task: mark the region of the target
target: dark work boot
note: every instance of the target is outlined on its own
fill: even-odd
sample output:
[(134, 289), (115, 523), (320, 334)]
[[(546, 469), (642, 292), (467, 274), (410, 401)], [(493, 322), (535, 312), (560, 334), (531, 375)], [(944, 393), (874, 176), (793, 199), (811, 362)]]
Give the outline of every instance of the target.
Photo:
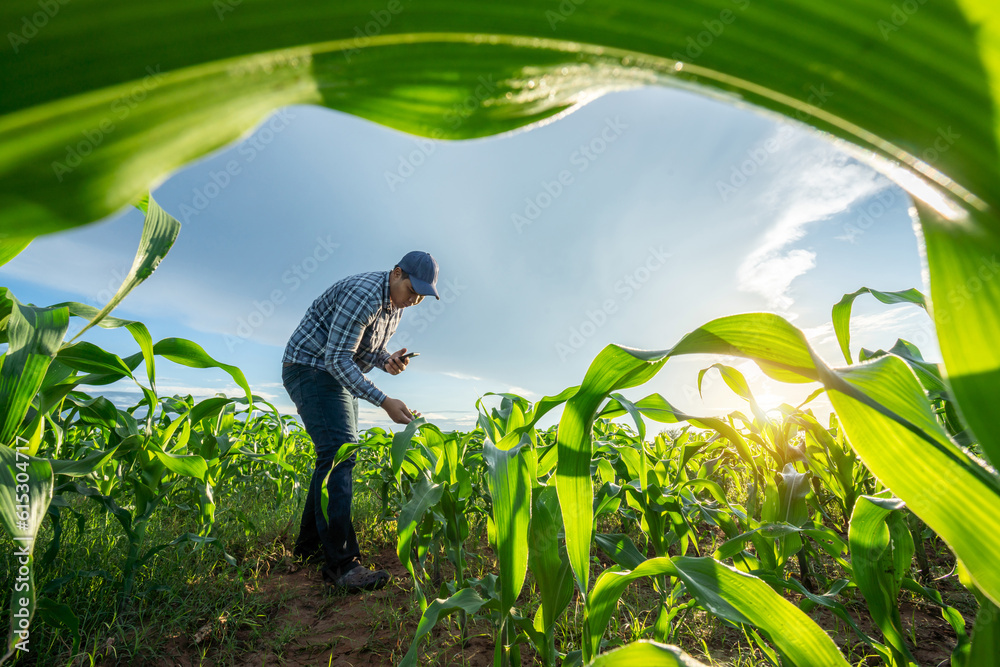
[(383, 570), (372, 571), (360, 565), (358, 565), (331, 580), (325, 577), (327, 586), (335, 590), (341, 590), (351, 593), (363, 590), (371, 591), (381, 589), (390, 581), (391, 577), (387, 571)]

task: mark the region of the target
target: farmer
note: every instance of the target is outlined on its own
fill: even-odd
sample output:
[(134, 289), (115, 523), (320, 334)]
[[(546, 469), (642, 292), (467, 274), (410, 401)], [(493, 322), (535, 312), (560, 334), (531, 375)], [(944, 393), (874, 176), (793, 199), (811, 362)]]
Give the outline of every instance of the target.
[(402, 400), (387, 396), (362, 374), (376, 367), (394, 376), (404, 371), (408, 364), (405, 347), (389, 355), (386, 346), (400, 319), (402, 309), (419, 303), (427, 294), (440, 298), (436, 289), (439, 268), (435, 259), (427, 252), (415, 251), (406, 254), (391, 271), (364, 272), (338, 281), (313, 302), (287, 344), (283, 357), (282, 383), (292, 399), (315, 448), (316, 459), (294, 553), (307, 561), (326, 560), (322, 572), (325, 584), (350, 591), (380, 589), (390, 580), (386, 570), (371, 571), (361, 564), (359, 546), (351, 519), (353, 454), (334, 469), (327, 482), (329, 524), (321, 511), (323, 481), (341, 444), (358, 442), (358, 397), (382, 408), (393, 422), (404, 425), (420, 414), (409, 410)]

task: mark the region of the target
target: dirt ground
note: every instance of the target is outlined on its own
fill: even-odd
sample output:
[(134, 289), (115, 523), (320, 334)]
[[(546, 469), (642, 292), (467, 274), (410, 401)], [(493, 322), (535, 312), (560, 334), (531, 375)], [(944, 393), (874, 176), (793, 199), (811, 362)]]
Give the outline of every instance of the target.
[[(276, 564), (269, 573), (258, 580), (257, 594), (266, 596), (274, 616), (270, 620), (277, 628), (267, 649), (245, 654), (234, 664), (250, 667), (327, 665), (333, 667), (351, 667), (363, 665), (397, 665), (406, 652), (414, 634), (418, 617), (409, 574), (399, 561), (393, 548), (387, 547), (371, 558), (371, 565), (388, 570), (393, 579), (384, 590), (367, 593), (349, 594), (326, 592), (318, 566), (297, 567), (289, 560)], [(472, 628), (464, 645), (457, 639), (457, 631), (444, 620), (432, 634), (431, 643), (423, 642), (417, 664), (460, 665), (467, 667), (488, 667), (493, 664), (492, 627), (485, 621)], [(950, 664), (950, 653), (955, 644), (955, 633), (934, 607), (904, 603), (900, 607), (905, 630), (913, 626), (916, 643), (915, 657), (920, 665), (931, 667)], [(716, 664), (724, 664), (738, 654), (745, 660), (750, 650), (741, 634), (731, 628), (717, 628), (700, 638), (705, 640)], [(856, 636), (827, 610), (817, 610), (810, 614), (834, 639), (842, 649), (858, 643)], [(185, 647), (177, 646), (176, 665), (214, 664), (210, 653), (202, 664), (196, 642), (188, 641)], [(878, 639), (880, 633), (865, 614), (855, 614), (865, 631)], [(525, 651), (522, 664), (531, 665), (530, 651)], [(879, 661), (873, 658), (859, 664), (877, 665)], [(732, 652), (737, 642), (742, 644), (742, 650)], [(205, 634), (213, 634), (213, 628), (205, 627)], [(696, 652), (699, 647), (691, 646), (687, 650)], [(967, 619), (969, 632), (972, 619)]]
[[(332, 593), (325, 591), (318, 567), (279, 567), (262, 582), (262, 592), (274, 601), (280, 615), (278, 634), (287, 633), (290, 637), (280, 650), (248, 655), (239, 665), (266, 667), (280, 665), (284, 667), (327, 665), (334, 667), (353, 667), (363, 665), (396, 665), (405, 654), (416, 629), (412, 580), (392, 548), (387, 548), (371, 559), (374, 567), (388, 570), (393, 580), (383, 590), (356, 594)], [(463, 647), (435, 642), (439, 654), (435, 664), (486, 667), (493, 664), (493, 647), (491, 639), (485, 636), (472, 636)], [(421, 659), (417, 664), (427, 664)]]

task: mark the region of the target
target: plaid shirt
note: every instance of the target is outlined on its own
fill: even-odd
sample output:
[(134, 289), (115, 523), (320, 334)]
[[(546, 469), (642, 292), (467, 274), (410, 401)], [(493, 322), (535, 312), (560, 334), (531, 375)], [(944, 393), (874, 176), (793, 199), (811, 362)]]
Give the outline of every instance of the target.
[(282, 361), (286, 363), (298, 363), (326, 370), (353, 395), (379, 406), (387, 396), (363, 375), (375, 367), (383, 369), (390, 355), (386, 349), (387, 342), (395, 331), (403, 309), (394, 307), (390, 299), (388, 270), (354, 275), (338, 281), (313, 302), (287, 344)]

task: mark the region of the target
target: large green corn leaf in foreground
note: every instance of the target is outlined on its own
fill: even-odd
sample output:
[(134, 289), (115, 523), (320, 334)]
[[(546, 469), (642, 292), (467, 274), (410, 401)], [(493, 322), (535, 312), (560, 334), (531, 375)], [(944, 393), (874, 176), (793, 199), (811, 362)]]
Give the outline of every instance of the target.
[(839, 390), (829, 390), (829, 396), (850, 443), (872, 473), (949, 544), (959, 558), (966, 561), (974, 580), (993, 601), (1000, 600), (1000, 570), (995, 566), (1000, 553), (1000, 501), (995, 478), (978, 464), (957, 452), (933, 417), (918, 381), (909, 367), (899, 357), (881, 357), (867, 364), (837, 371), (853, 389), (858, 389), (881, 405), (888, 407), (900, 420), (891, 418)]
[(169, 3), (134, 3), (127, 0), (75, 0), (52, 5), (34, 0), (7, 0), (0, 9), (6, 44), (0, 51), (0, 114), (1, 234), (20, 237), (93, 220), (124, 206), (166, 172), (232, 140), (282, 104), (318, 103), (425, 136), (460, 138), (495, 134), (543, 118), (610, 89), (662, 81), (663, 75), (732, 92), (750, 102), (798, 117), (926, 175), (959, 200), (997, 205), (1000, 170), (996, 108), (1000, 70), (1000, 19), (991, 0), (943, 0), (905, 4), (887, 0), (849, 0), (837, 4), (800, 0), (591, 0), (567, 3), (514, 0), (500, 4), (445, 0), (431, 4), (399, 0), (216, 0), (175, 0)]
[(961, 222), (950, 221), (918, 202), (931, 282), (931, 307), (948, 378), (963, 418), (974, 433), (985, 454), (995, 468), (1000, 466), (1000, 422), (995, 417), (995, 408), (1000, 398), (1000, 347), (997, 343), (997, 335), (1000, 330), (1000, 224), (995, 213), (971, 212), (969, 220)]

